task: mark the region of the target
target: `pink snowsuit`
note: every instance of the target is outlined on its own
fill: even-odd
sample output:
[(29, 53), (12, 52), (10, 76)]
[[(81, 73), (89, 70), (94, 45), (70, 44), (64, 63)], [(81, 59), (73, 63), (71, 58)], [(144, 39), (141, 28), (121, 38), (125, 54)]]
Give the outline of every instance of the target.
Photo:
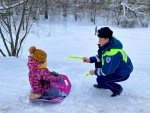
[(31, 57), (29, 55), (28, 59), (28, 63), (27, 63), (29, 70), (29, 75), (28, 73), (30, 84), (34, 93), (39, 94), (43, 94), (49, 91), (51, 87), (50, 83), (54, 82), (58, 82), (60, 81), (60, 77), (58, 76), (56, 76), (52, 75), (50, 71), (46, 68), (39, 69), (37, 68), (43, 64), (41, 63), (36, 61)]

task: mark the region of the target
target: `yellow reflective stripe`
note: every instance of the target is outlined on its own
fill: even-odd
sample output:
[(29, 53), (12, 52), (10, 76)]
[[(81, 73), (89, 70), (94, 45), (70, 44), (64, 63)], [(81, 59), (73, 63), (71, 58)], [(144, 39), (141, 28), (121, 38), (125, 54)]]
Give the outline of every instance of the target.
[(127, 62), (128, 57), (124, 50), (120, 50), (121, 53), (124, 61)]
[(110, 51), (106, 51), (106, 52), (102, 54), (102, 60), (101, 58), (102, 62), (102, 65), (104, 65), (104, 57), (107, 56), (112, 56), (118, 53), (119, 52), (121, 52), (122, 57), (123, 61), (127, 62), (128, 57), (124, 50), (120, 49), (111, 49)]
[(110, 51), (106, 51), (103, 55), (104, 56), (108, 55), (109, 56), (116, 55), (114, 54), (118, 53), (119, 49), (110, 49)]

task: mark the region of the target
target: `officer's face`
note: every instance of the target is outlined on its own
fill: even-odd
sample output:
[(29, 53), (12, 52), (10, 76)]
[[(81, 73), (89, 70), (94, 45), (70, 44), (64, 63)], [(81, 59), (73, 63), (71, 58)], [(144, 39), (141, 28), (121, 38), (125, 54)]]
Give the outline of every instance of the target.
[(99, 43), (101, 47), (106, 44), (109, 40), (109, 38), (99, 38), (98, 44)]

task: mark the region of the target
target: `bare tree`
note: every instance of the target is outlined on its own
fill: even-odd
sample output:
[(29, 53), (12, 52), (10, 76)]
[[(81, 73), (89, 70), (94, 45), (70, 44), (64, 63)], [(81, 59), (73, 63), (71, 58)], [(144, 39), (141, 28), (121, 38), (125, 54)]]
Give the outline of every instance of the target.
[(84, 8), (85, 6), (81, 3), (80, 2), (82, 1), (78, 0), (74, 0), (71, 6), (71, 10), (72, 8), (71, 13), (74, 15), (75, 21), (81, 20), (81, 19), (84, 14)]
[(95, 19), (97, 11), (97, 9), (96, 0), (88, 0), (87, 2), (86, 9), (87, 9), (85, 14), (86, 14), (90, 17), (91, 23), (92, 21), (95, 25)]
[[(2, 4), (3, 9), (1, 9), (4, 13), (4, 15), (0, 15), (0, 36), (3, 42), (4, 46), (5, 47), (7, 52), (9, 56), (13, 56), (18, 57), (21, 49), (23, 45), (23, 43), (27, 35), (28, 34), (33, 23), (33, 22), (30, 21), (32, 7), (34, 3), (34, 0), (25, 0), (21, 1), (13, 0), (15, 1), (9, 0), (4, 0), (6, 1), (1, 1), (1, 6)], [(20, 15), (16, 15), (15, 10), (18, 9), (19, 9)], [(7, 56), (5, 55), (1, 48), (0, 51), (1, 52), (3, 56)]]

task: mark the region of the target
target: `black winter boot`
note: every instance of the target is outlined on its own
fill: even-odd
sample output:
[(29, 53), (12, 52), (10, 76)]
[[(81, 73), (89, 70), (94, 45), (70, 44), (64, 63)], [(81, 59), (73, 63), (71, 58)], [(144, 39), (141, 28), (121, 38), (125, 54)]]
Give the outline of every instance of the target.
[(102, 88), (104, 87), (97, 85), (99, 84), (94, 84), (93, 87), (101, 89), (105, 89), (107, 88)]
[(112, 94), (111, 97), (114, 97), (121, 94), (123, 90), (122, 86), (121, 89), (117, 92)]

